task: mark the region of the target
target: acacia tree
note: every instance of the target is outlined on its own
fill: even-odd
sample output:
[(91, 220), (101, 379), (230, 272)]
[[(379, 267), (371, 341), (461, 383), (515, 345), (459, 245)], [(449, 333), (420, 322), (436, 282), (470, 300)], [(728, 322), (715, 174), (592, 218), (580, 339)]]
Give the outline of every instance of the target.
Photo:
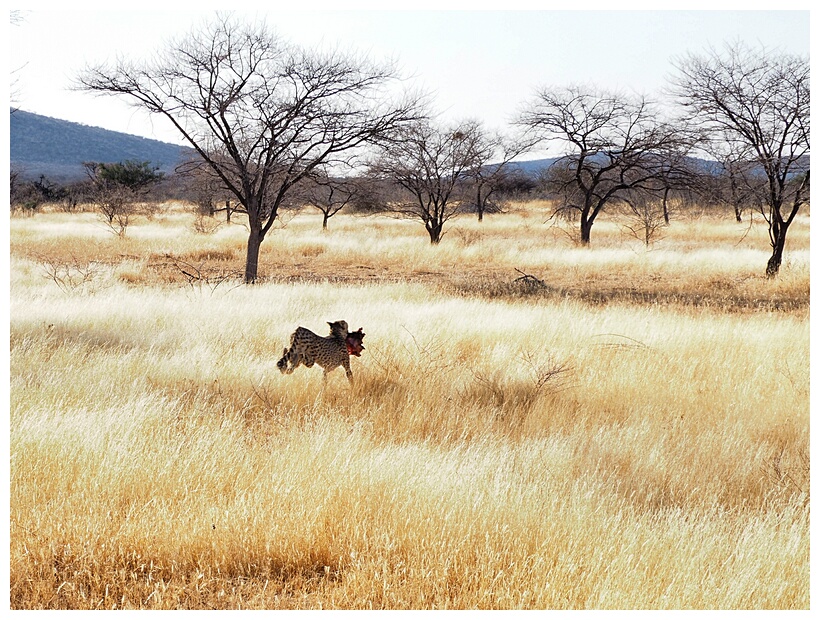
[(644, 243), (647, 250), (653, 242), (660, 238), (660, 232), (664, 226), (668, 226), (668, 208), (666, 202), (667, 198), (666, 194), (659, 200), (656, 192), (640, 191), (634, 191), (624, 198), (626, 221), (621, 224), (623, 230), (636, 239)]
[(655, 188), (665, 169), (663, 153), (682, 140), (673, 127), (660, 122), (652, 104), (643, 98), (633, 99), (620, 94), (600, 91), (591, 87), (571, 85), (563, 88), (545, 88), (539, 91), (534, 100), (527, 105), (518, 120), (540, 142), (557, 142), (567, 154), (552, 165), (546, 178), (549, 189), (562, 199), (554, 215), (577, 213), (580, 217), (580, 242), (589, 246), (592, 226), (606, 205), (621, 199), (631, 190)]
[(503, 205), (496, 200), (500, 191), (508, 183), (514, 173), (512, 163), (515, 158), (523, 154), (533, 146), (534, 141), (525, 139), (521, 136), (515, 137), (508, 137), (498, 133), (489, 133), (481, 130), (476, 148), (476, 159), (474, 168), (469, 172), (472, 188), (472, 198), (469, 202), (477, 214), (479, 222), (483, 221), (485, 213), (502, 211)]
[(184, 162), (176, 168), (175, 172), (186, 183), (186, 195), (195, 205), (194, 212), (198, 215), (213, 217), (218, 209), (218, 202), (225, 199), (226, 190), (221, 178), (215, 174), (212, 168), (197, 157), (193, 160)]
[(420, 97), (407, 95), (397, 101), (388, 90), (398, 76), (392, 65), (381, 66), (337, 51), (324, 52), (301, 49), (280, 39), (262, 23), (241, 24), (229, 16), (219, 15), (180, 40), (169, 42), (154, 60), (134, 63), (121, 59), (114, 64), (88, 67), (78, 76), (79, 89), (101, 94), (123, 96), (135, 106), (167, 118), (217, 175), (247, 214), (249, 231), (244, 280), (249, 283), (257, 279), (260, 246), (292, 189), (318, 166), (347, 164), (367, 145), (383, 143), (401, 126), (423, 116)]
[(91, 183), (91, 197), (95, 201), (97, 209), (105, 224), (119, 237), (124, 237), (132, 216), (142, 213), (151, 213), (149, 208), (139, 205), (139, 200), (147, 194), (151, 187), (160, 182), (164, 176), (157, 166), (153, 166), (147, 161), (126, 160), (125, 162), (110, 163), (90, 162), (82, 162)]
[(302, 183), (297, 201), (315, 208), (321, 212), (323, 217), (322, 226), (323, 230), (327, 230), (329, 219), (335, 215), (344, 208), (356, 202), (359, 196), (361, 184), (355, 178), (334, 178), (325, 171), (321, 170), (316, 172)]
[(765, 184), (761, 184), (760, 175), (755, 174), (756, 165), (746, 146), (735, 142), (709, 140), (704, 142), (703, 149), (717, 165), (700, 176), (697, 185), (701, 193), (711, 202), (732, 207), (736, 222), (742, 222), (742, 215), (745, 208), (755, 204), (755, 197), (760, 195)]
[(397, 142), (381, 152), (371, 167), (371, 173), (378, 178), (390, 180), (400, 188), (400, 195), (395, 198), (388, 207), (391, 212), (421, 220), (430, 238), (431, 245), (440, 243), (445, 224), (462, 210), (471, 171), (475, 170), (481, 159), (481, 143), (483, 136), (480, 123), (474, 120), (466, 120), (453, 125), (443, 126), (426, 121), (422, 121), (405, 128)]
[(752, 49), (740, 43), (726, 46), (722, 54), (712, 48), (702, 55), (689, 54), (674, 62), (677, 73), (671, 80), (672, 92), (683, 107), (685, 120), (699, 127), (710, 141), (720, 140), (736, 145), (738, 152), (749, 152), (749, 162), (754, 162), (749, 189), (760, 187), (754, 194), (763, 207), (761, 211), (768, 224), (772, 254), (767, 263), (766, 274), (771, 278), (779, 272), (788, 229), (802, 205), (808, 202), (810, 182), (809, 158), (810, 152), (810, 71), (808, 58), (790, 54), (770, 52), (764, 48)]
[(650, 184), (650, 193), (660, 195), (660, 202), (664, 225), (670, 225), (670, 197), (674, 195), (691, 194), (692, 188), (698, 185), (701, 175), (697, 165), (690, 157), (690, 153), (699, 142), (700, 136), (695, 132), (690, 131), (684, 126), (661, 125), (660, 134), (668, 138), (658, 145), (657, 152), (649, 157), (654, 157), (656, 174), (654, 179)]

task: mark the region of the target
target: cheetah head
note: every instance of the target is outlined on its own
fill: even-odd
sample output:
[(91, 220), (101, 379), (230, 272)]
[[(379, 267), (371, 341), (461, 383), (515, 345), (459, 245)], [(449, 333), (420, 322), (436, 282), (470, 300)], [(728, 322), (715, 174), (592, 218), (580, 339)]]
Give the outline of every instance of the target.
[(342, 321), (328, 322), (328, 324), (330, 327), (330, 335), (338, 338), (343, 339), (348, 336), (348, 326), (345, 320), (340, 320)]
[(347, 350), (349, 355), (360, 356), (365, 347), (363, 345), (363, 339), (365, 335), (360, 327), (356, 332), (352, 332), (348, 334), (345, 341), (346, 341)]

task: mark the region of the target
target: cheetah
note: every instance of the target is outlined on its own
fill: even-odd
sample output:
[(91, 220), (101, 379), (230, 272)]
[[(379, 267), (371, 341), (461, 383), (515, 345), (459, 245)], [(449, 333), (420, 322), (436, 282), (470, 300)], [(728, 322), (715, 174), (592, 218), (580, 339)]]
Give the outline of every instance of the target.
[(301, 363), (310, 369), (315, 363), (324, 369), (323, 381), (326, 381), (328, 373), (341, 366), (345, 369), (346, 375), (351, 384), (354, 382), (349, 360), (350, 355), (360, 356), (361, 352), (364, 348), (362, 342), (364, 335), (361, 327), (357, 332), (349, 333), (346, 321), (327, 322), (330, 327), (330, 335), (326, 337), (319, 336), (306, 328), (300, 326), (292, 333), (290, 341), (290, 347), (283, 350), (282, 358), (277, 362), (277, 366), (283, 374), (291, 374)]

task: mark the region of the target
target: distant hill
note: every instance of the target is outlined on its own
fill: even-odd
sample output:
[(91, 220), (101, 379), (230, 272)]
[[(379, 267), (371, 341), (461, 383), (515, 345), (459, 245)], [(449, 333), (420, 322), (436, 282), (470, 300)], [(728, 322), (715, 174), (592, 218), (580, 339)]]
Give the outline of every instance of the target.
[[(551, 158), (533, 160), (511, 161), (505, 167), (506, 171), (535, 180), (540, 176), (542, 172), (552, 166), (552, 165), (561, 158), (555, 157)], [(498, 164), (488, 164), (483, 167), (486, 171), (491, 172), (495, 170)]]
[[(512, 170), (516, 170), (528, 177), (534, 179), (538, 177), (542, 172), (550, 167), (562, 158), (558, 157), (535, 160), (512, 162), (510, 166)], [(717, 162), (712, 160), (694, 157), (687, 157), (686, 160), (692, 170), (701, 174), (705, 174), (718, 175), (723, 173), (722, 166)], [(798, 160), (791, 174), (795, 175), (803, 173), (810, 169), (810, 156), (806, 155)], [(764, 174), (762, 168), (752, 168), (759, 174)]]
[[(23, 178), (36, 179), (43, 175), (56, 182), (65, 182), (85, 178), (82, 162), (93, 161), (109, 163), (129, 160), (148, 161), (167, 174), (171, 174), (176, 166), (193, 153), (190, 148), (123, 133), (52, 118), (16, 109), (10, 116), (10, 161), (12, 168), (18, 171)], [(513, 162), (511, 167), (528, 177), (534, 178), (561, 158), (553, 158)], [(707, 172), (718, 172), (717, 163), (706, 160), (691, 159), (696, 166)], [(808, 156), (804, 167), (808, 170)]]
[(127, 134), (16, 110), (10, 116), (10, 162), (13, 169), (18, 170), (24, 178), (38, 178), (41, 174), (53, 181), (64, 182), (84, 178), (83, 160), (109, 163), (129, 160), (148, 161), (168, 174), (191, 152), (189, 148)]
[(561, 158), (556, 157), (551, 158), (534, 160), (520, 161), (511, 162), (510, 167), (512, 170), (517, 171), (531, 178), (536, 178), (545, 170), (552, 166), (557, 161)]

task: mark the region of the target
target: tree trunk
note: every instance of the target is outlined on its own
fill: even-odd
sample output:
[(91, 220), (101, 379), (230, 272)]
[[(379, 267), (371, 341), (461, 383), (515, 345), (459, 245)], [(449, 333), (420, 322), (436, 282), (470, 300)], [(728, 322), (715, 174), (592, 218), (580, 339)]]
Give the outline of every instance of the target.
[(483, 221), (483, 210), (484, 212), (482, 201), (480, 187), (477, 191), (476, 201), (476, 205), (478, 216), (478, 221), (481, 222)]
[(768, 261), (766, 269), (766, 274), (770, 279), (778, 275), (782, 261), (783, 252), (785, 247), (787, 227), (784, 223), (775, 222), (772, 223), (771, 240), (773, 251), (772, 255)]
[(593, 220), (588, 218), (586, 214), (582, 213), (581, 217), (580, 226), (580, 241), (583, 246), (589, 246), (590, 242), (591, 228), (592, 228)]
[(327, 230), (328, 224), (329, 216), (327, 212), (323, 212), (323, 221), (322, 226), (323, 230)]
[(741, 216), (742, 211), (738, 195), (738, 191), (737, 184), (735, 178), (731, 173), (730, 178), (731, 198), (735, 214), (736, 220), (739, 224), (742, 221)]
[(665, 188), (664, 191), (662, 203), (663, 211), (663, 216), (665, 224), (669, 225), (670, 221), (669, 217), (668, 202), (668, 196), (671, 188)]
[(440, 243), (442, 234), (443, 223), (435, 222), (426, 222), (426, 228), (430, 237), (431, 244), (436, 245)]
[(257, 278), (260, 247), (264, 237), (261, 231), (251, 227), (251, 229), (248, 240), (245, 273), (244, 279), (246, 284), (250, 284), (255, 282)]
[(782, 259), (788, 228), (802, 205), (806, 203), (807, 197), (803, 194), (810, 188), (810, 171), (807, 171), (795, 193), (790, 213), (787, 219), (783, 219), (781, 210), (782, 203), (773, 201), (770, 213), (769, 226), (769, 236), (773, 252), (767, 264), (766, 275), (771, 278), (778, 274)]

